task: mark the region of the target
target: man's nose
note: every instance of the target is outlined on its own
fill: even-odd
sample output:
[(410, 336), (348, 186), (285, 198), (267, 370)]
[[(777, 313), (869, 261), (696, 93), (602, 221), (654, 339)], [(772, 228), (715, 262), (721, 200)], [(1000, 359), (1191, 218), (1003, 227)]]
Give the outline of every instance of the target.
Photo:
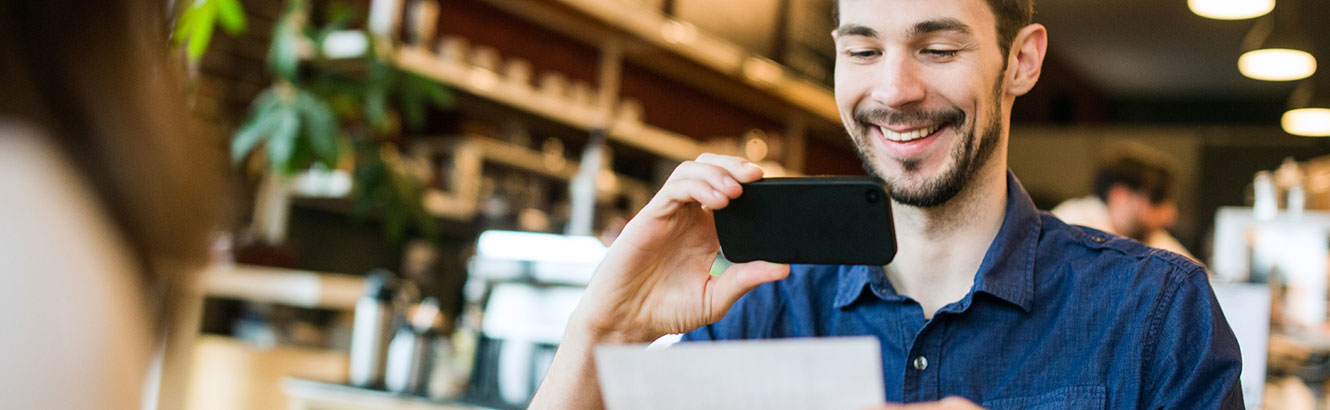
[(899, 55), (885, 57), (882, 64), (878, 65), (879, 69), (871, 96), (876, 102), (890, 108), (901, 109), (924, 100), (926, 93), (926, 88), (921, 79), (917, 62), (901, 53), (894, 53)]

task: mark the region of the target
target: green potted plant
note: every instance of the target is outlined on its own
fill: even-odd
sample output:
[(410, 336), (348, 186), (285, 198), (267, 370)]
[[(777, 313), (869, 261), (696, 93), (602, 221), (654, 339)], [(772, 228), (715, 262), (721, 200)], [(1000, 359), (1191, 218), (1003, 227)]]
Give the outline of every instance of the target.
[[(436, 82), (394, 67), (363, 29), (352, 28), (364, 18), (353, 5), (338, 1), (320, 3), (318, 18), (310, 18), (313, 8), (308, 0), (290, 0), (274, 26), (265, 66), (275, 81), (252, 101), (247, 117), (233, 135), (230, 146), (231, 156), (238, 164), (261, 153), (266, 166), (255, 217), (264, 237), (280, 243), (288, 205), (289, 177), (310, 168), (349, 168), (353, 176), (354, 215), (360, 219), (375, 211), (381, 213), (386, 236), (396, 243), (412, 231), (427, 237), (435, 236), (436, 224), (423, 205), (424, 184), (407, 172), (397, 153), (396, 141), (400, 141), (404, 130), (416, 130), (423, 126), (429, 108), (445, 108), (453, 103), (449, 90)], [(194, 62), (203, 55), (216, 26), (233, 35), (245, 31), (245, 14), (238, 0), (197, 0), (179, 17), (174, 39)], [(325, 42), (337, 35), (345, 39), (348, 32), (364, 37), (364, 51), (355, 56), (333, 60), (324, 54)]]

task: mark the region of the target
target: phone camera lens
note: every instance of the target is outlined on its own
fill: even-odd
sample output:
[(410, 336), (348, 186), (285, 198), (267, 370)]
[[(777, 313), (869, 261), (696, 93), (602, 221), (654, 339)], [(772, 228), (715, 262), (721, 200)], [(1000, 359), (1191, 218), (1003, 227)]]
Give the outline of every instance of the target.
[(865, 193), (865, 197), (868, 203), (870, 204), (879, 202), (881, 199), (881, 195), (878, 191), (872, 190), (866, 190)]

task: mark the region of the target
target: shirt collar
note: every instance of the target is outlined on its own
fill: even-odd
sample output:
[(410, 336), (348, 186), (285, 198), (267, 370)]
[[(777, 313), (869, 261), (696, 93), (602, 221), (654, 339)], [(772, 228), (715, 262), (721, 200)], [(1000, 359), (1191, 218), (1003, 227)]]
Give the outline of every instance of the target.
[(879, 298), (886, 301), (905, 299), (895, 292), (894, 288), (887, 279), (881, 266), (847, 265), (839, 267), (839, 282), (837, 291), (834, 301), (834, 308), (842, 308), (850, 305), (860, 298), (866, 289)]
[[(1002, 226), (981, 262), (971, 293), (963, 299), (959, 310), (968, 309), (974, 293), (984, 292), (1018, 306), (1029, 313), (1033, 300), (1033, 280), (1034, 261), (1041, 229), (1041, 220), (1038, 212), (1028, 194), (1009, 170), (1007, 176), (1007, 199)], [(839, 282), (834, 304), (838, 308), (848, 306), (861, 297), (866, 288), (882, 300), (902, 299), (887, 280), (881, 266), (842, 266), (839, 270)]]

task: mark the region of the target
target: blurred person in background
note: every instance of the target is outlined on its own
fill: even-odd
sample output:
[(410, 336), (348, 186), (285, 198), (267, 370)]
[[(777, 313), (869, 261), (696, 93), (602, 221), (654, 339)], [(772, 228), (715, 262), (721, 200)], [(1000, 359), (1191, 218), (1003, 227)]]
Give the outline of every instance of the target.
[(165, 2), (138, 1), (0, 0), (0, 161), (0, 336), (0, 409), (135, 409), (152, 406), (146, 377), (190, 276), (205, 264), (208, 235), (218, 217), (216, 191), (226, 166), (220, 149), (202, 141), (190, 130), (187, 110), (168, 48), (170, 16)]
[(1164, 165), (1132, 155), (1122, 155), (1105, 162), (1097, 171), (1094, 184), (1094, 194), (1085, 197), (1068, 200), (1058, 205), (1050, 212), (1069, 224), (1080, 225), (1137, 240), (1145, 245), (1170, 251), (1197, 260), (1179, 241), (1165, 230), (1176, 224), (1178, 213), (1177, 205), (1172, 195), (1175, 179), (1172, 172)]

